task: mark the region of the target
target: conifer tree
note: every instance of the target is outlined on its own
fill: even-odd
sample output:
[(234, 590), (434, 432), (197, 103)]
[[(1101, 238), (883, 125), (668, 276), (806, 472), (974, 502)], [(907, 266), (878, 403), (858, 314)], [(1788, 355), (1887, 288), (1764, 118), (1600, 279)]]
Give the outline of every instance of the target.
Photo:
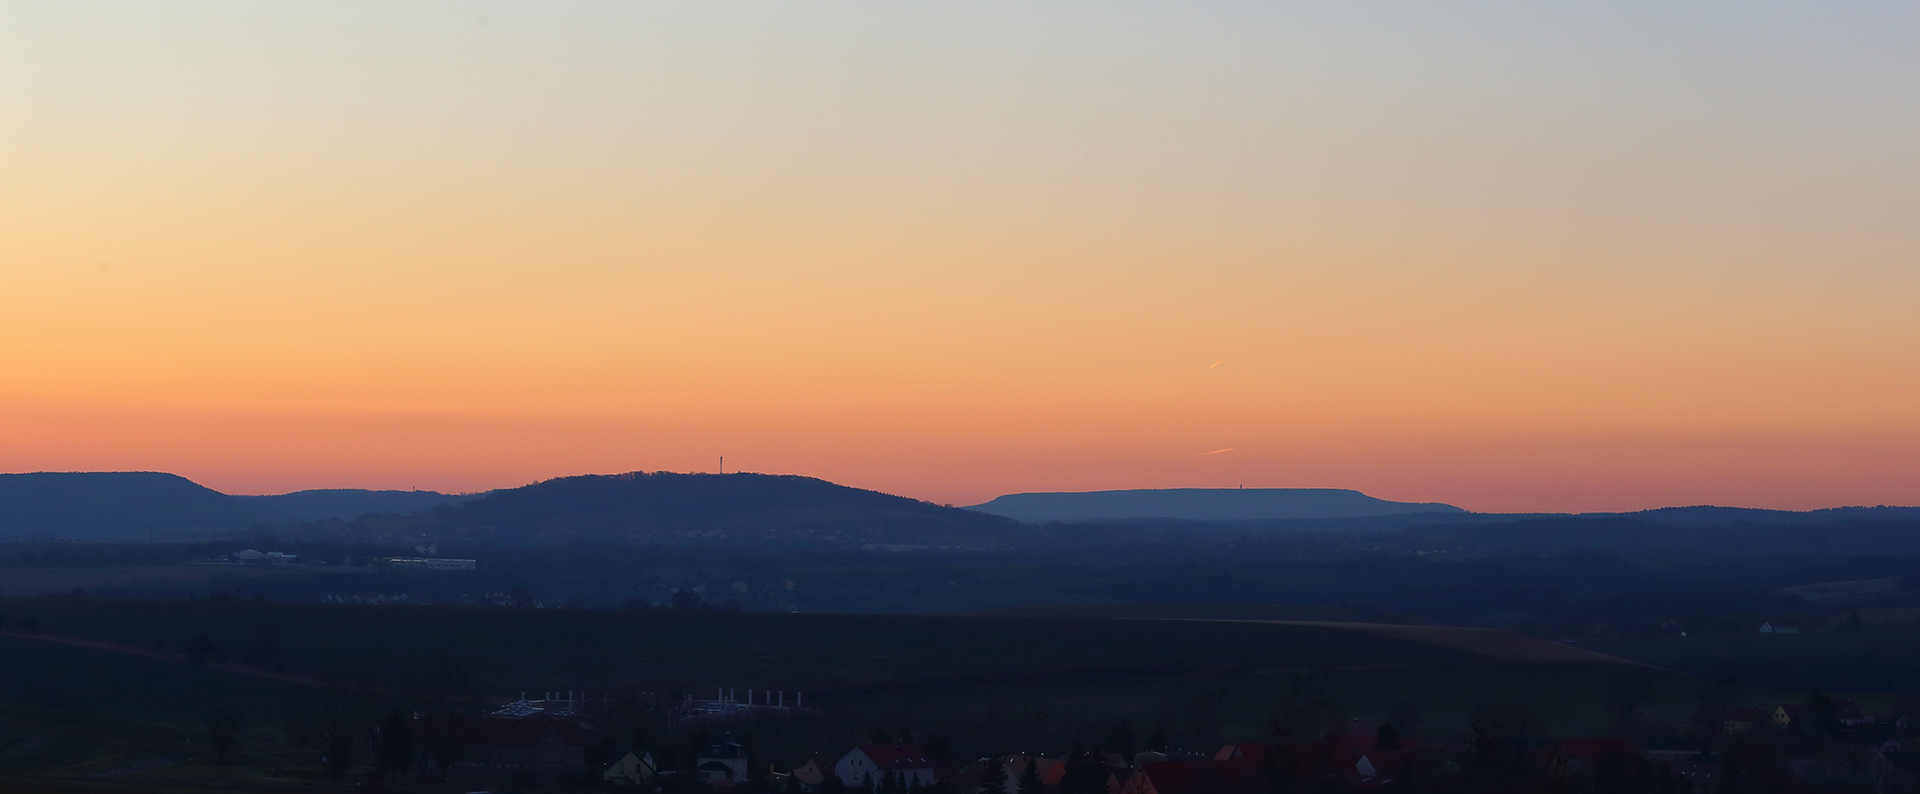
[(994, 756), (986, 760), (986, 767), (981, 778), (981, 794), (1006, 794), (1007, 777), (1005, 769), (1006, 758), (999, 756)]
[(1036, 760), (1029, 757), (1026, 766), (1021, 775), (1018, 785), (1018, 794), (1045, 794), (1044, 788)]

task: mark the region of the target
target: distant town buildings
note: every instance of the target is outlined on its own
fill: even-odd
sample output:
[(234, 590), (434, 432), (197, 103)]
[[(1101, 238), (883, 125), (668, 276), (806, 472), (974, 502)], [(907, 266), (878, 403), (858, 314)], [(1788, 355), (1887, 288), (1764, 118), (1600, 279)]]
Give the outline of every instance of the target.
[(286, 554), (279, 552), (263, 552), (253, 549), (247, 549), (228, 555), (228, 561), (237, 564), (244, 564), (265, 565), (283, 563), (291, 563), (297, 560), (298, 555)]
[(377, 559), (375, 563), (399, 570), (448, 571), (477, 571), (477, 562), (471, 559), (416, 557), (414, 558), (387, 558)]

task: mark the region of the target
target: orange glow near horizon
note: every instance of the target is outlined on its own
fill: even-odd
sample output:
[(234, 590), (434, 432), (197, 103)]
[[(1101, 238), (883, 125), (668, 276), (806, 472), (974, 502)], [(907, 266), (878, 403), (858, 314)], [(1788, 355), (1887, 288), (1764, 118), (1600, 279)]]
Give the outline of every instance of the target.
[(192, 11), (37, 9), (0, 28), (0, 72), (14, 75), (0, 159), (0, 470), (165, 470), (235, 494), (337, 486), (475, 491), (588, 472), (736, 469), (798, 474), (959, 505), (1009, 492), (1154, 487), (1336, 487), (1491, 511), (1625, 510), (1702, 503), (1801, 509), (1852, 504), (1920, 504), (1920, 244), (1919, 57), (1907, 44), (1914, 11), (1773, 8), (1738, 21), (1681, 9), (1455, 11), (1388, 19), (1364, 9), (1107, 9), (1104, 28), (1049, 9), (726, 10), (585, 5), (563, 10), (341, 3), (307, 7), (191, 6)]

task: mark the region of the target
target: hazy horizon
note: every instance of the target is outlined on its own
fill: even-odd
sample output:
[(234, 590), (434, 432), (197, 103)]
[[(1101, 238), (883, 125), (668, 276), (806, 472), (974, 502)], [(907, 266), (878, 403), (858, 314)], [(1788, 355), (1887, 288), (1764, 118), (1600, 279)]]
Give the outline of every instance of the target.
[(748, 469), (796, 473), (941, 503), (976, 504), (1003, 493), (1125, 488), (1323, 485), (1486, 512), (1591, 512), (1706, 504), (1788, 509), (1919, 503), (1920, 285), (1920, 7), (1750, 4), (1435, 7), (1187, 5), (704, 5), (413, 3), (119, 5), (76, 1), (0, 10), (0, 169), (11, 188), (0, 195), (0, 470), (158, 470), (245, 495), (328, 487), (474, 492), (589, 471)]

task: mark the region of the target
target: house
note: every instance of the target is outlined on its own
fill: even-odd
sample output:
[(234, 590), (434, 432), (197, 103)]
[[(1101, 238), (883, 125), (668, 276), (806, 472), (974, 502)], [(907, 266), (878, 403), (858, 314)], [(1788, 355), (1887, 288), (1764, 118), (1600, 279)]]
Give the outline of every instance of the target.
[(892, 772), (903, 785), (929, 785), (942, 778), (938, 765), (920, 745), (898, 742), (857, 746), (835, 764), (835, 774), (848, 788), (862, 788), (869, 779), (877, 785), (887, 772)]
[(1763, 624), (1759, 629), (1759, 633), (1764, 634), (1799, 634), (1799, 628), (1782, 625), (1776, 625), (1769, 622)]
[(696, 755), (696, 779), (709, 783), (723, 782), (729, 783), (746, 781), (747, 773), (747, 756), (742, 746), (731, 739), (730, 733), (723, 733)]
[[(1848, 726), (1872, 725), (1873, 719), (1862, 711), (1853, 700), (1834, 700), (1832, 717), (1840, 724)], [(1782, 704), (1771, 714), (1771, 721), (1777, 727), (1784, 729), (1801, 724), (1811, 713), (1810, 704)]]
[(461, 754), (448, 766), (449, 773), (461, 777), (549, 781), (584, 771), (584, 739), (580, 726), (568, 720), (478, 718), (460, 727)]
[(657, 770), (651, 753), (643, 750), (638, 752), (630, 751), (621, 756), (617, 761), (602, 771), (602, 780), (615, 785), (628, 786), (648, 785)]
[(793, 769), (790, 774), (804, 791), (813, 792), (819, 791), (827, 776), (826, 766), (815, 759), (809, 758), (806, 763)]

